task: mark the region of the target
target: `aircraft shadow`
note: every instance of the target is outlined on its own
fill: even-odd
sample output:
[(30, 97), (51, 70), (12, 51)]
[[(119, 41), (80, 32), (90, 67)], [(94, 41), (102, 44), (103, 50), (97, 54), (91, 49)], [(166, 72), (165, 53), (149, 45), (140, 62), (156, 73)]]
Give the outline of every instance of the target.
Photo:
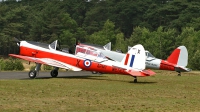
[(139, 79), (137, 83), (136, 83), (133, 81), (129, 81), (129, 83), (140, 84), (153, 84), (158, 82), (140, 82)]
[[(47, 79), (58, 78), (62, 78), (73, 79), (71, 78), (76, 79), (87, 79), (89, 77), (103, 77), (101, 76), (59, 76), (57, 77), (36, 77), (35, 79)], [(24, 78), (22, 79), (19, 80), (34, 80), (34, 79), (26, 78)], [(107, 76), (102, 76), (105, 77)]]
[[(65, 76), (55, 77), (59, 79), (59, 78), (74, 79), (84, 79), (97, 80), (101, 80), (112, 81), (125, 82), (137, 84), (153, 84), (158, 82), (143, 82), (145, 81), (141, 82), (140, 82), (139, 78), (137, 83), (136, 83), (133, 81), (118, 80), (112, 79), (106, 79), (101, 77), (108, 77), (106, 76), (101, 75), (97, 76), (92, 76), (94, 75), (90, 76)], [(52, 79), (52, 77), (38, 77), (35, 79)], [(25, 79), (20, 79), (23, 80), (34, 80), (29, 78), (23, 78)], [(100, 77), (102, 78), (99, 78)]]
[[(139, 79), (137, 83), (136, 83), (133, 81), (128, 81), (122, 80), (108, 79), (104, 79), (94, 78), (97, 76), (93, 77), (85, 77), (84, 79), (98, 80), (101, 80), (112, 81), (125, 82), (127, 82), (137, 84), (147, 84), (158, 83), (156, 82), (139, 82)], [(105, 75), (104, 77), (106, 77)]]

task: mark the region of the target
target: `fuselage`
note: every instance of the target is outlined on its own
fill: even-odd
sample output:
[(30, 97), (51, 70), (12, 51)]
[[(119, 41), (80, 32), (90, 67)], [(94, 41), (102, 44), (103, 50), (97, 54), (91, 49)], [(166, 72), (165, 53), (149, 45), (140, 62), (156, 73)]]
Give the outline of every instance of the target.
[(32, 57), (41, 58), (49, 58), (60, 61), (61, 62), (72, 65), (73, 66), (80, 68), (84, 70), (94, 71), (101, 72), (109, 73), (114, 74), (120, 74), (129, 75), (125, 70), (127, 69), (122, 67), (124, 66), (120, 66), (118, 62), (116, 62), (109, 60), (104, 61), (100, 63), (98, 62), (92, 61), (94, 60), (87, 59), (73, 55), (74, 54), (70, 54), (57, 50), (53, 49), (49, 49), (49, 44), (45, 44), (36, 42), (26, 41), (21, 41), (20, 44), (20, 55), (28, 56)]
[[(156, 58), (151, 54), (149, 52), (146, 52), (146, 60), (145, 64), (147, 69), (154, 69), (165, 70), (169, 70), (173, 71), (175, 70), (175, 66), (177, 65), (167, 62), (167, 61)], [(125, 54), (113, 51), (106, 50), (102, 49), (99, 49), (104, 55), (105, 53), (105, 57), (106, 56), (116, 61), (117, 61), (121, 62), (123, 58), (125, 55)], [(151, 55), (149, 56), (148, 56), (149, 54)]]
[(175, 65), (164, 60), (163, 60), (156, 58), (148, 57), (146, 60), (145, 65), (146, 63), (146, 68), (156, 69), (163, 70), (169, 70), (174, 71), (175, 70), (175, 66), (177, 65)]

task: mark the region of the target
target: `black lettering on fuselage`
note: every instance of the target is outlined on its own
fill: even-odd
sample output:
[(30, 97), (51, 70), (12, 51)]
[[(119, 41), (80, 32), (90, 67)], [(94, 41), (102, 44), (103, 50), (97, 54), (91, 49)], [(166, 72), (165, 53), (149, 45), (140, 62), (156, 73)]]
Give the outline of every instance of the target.
[(120, 73), (124, 73), (125, 71), (125, 69), (116, 67), (114, 67), (113, 66), (112, 71)]
[(97, 67), (97, 68), (106, 69), (107, 66), (102, 64), (98, 64)]
[(79, 64), (81, 60), (77, 59), (77, 61), (76, 66), (79, 67), (80, 65)]

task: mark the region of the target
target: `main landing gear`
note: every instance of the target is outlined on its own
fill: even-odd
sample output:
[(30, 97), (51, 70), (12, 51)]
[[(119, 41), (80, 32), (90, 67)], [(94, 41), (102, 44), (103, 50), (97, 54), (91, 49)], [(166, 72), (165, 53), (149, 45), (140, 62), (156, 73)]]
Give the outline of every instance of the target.
[(39, 73), (39, 69), (40, 71), (41, 64), (37, 63), (36, 64), (35, 70), (31, 70), (28, 74), (28, 76), (32, 79), (34, 79)]
[[(32, 79), (33, 79), (40, 74), (39, 73), (39, 72), (41, 65), (42, 64), (36, 63), (36, 66), (34, 70), (30, 70), (30, 73), (29, 71), (28, 76)], [(52, 77), (57, 77), (58, 75), (58, 69), (60, 68), (56, 67), (55, 66), (54, 70), (51, 71), (50, 74)]]
[(178, 76), (181, 76), (181, 72), (179, 70), (178, 72)]
[(100, 72), (92, 71), (92, 74), (97, 74), (101, 75), (103, 73)]
[(51, 71), (50, 74), (52, 77), (57, 77), (58, 73), (58, 69), (60, 68), (56, 67), (55, 66), (54, 70)]
[(134, 83), (137, 83), (137, 77), (136, 76), (132, 76), (134, 77)]

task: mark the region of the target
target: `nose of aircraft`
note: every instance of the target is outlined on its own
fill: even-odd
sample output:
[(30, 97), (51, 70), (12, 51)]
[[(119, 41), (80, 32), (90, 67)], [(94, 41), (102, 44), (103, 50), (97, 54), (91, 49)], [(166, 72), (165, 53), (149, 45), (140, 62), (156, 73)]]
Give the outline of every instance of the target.
[(17, 50), (14, 52), (17, 52), (18, 55), (20, 51), (20, 40), (15, 37), (14, 36), (13, 41), (17, 43)]

